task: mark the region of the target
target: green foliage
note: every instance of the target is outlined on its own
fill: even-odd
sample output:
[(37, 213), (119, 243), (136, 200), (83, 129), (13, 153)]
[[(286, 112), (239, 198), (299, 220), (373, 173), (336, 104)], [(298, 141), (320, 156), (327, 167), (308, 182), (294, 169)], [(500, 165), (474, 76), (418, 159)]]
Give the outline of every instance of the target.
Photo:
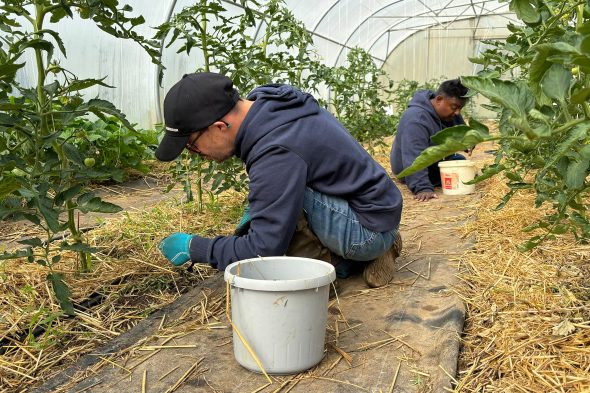
[(377, 67), (369, 53), (359, 48), (352, 48), (347, 56), (347, 65), (331, 68), (327, 67), (323, 68), (321, 75), (330, 90), (330, 97), (328, 107), (355, 138), (361, 142), (369, 142), (392, 134), (394, 127), (393, 118), (386, 114), (386, 108), (389, 104), (389, 97), (394, 82), (387, 79), (384, 72)]
[[(114, 116), (124, 128), (133, 129), (122, 113), (111, 103), (97, 98), (85, 100), (82, 91), (94, 85), (108, 86), (100, 79), (80, 79), (53, 61), (53, 53), (58, 50), (65, 56), (66, 50), (58, 32), (44, 28), (47, 18), (56, 23), (65, 17), (74, 18), (74, 9), (81, 18), (93, 20), (99, 28), (111, 35), (136, 41), (152, 56), (152, 61), (157, 62), (157, 42), (146, 41), (133, 30), (144, 21), (142, 17), (127, 17), (132, 7), (119, 5), (118, 0), (102, 1), (38, 0), (34, 2), (22, 0), (5, 0), (0, 7), (0, 65), (0, 219), (25, 219), (42, 229), (46, 235), (45, 241), (37, 238), (24, 242), (28, 249), (3, 254), (0, 259), (26, 257), (29, 262), (36, 262), (50, 269), (48, 277), (64, 311), (72, 314), (67, 287), (60, 276), (54, 272), (52, 266), (60, 260), (62, 250), (78, 251), (82, 271), (90, 269), (90, 253), (92, 249), (85, 244), (75, 220), (76, 211), (114, 212), (121, 209), (83, 190), (87, 182), (108, 179), (110, 174), (93, 166), (99, 157), (94, 157), (94, 163), (78, 148), (86, 140), (68, 131), (80, 125), (86, 115), (94, 115), (108, 124)], [(25, 88), (16, 82), (15, 73), (23, 64), (20, 59), (28, 51), (34, 52), (36, 75), (33, 88)], [(71, 241), (61, 242), (57, 250), (49, 247), (55, 233), (69, 231)]]
[[(590, 166), (590, 107), (588, 103), (590, 92), (590, 5), (584, 1), (530, 0), (511, 0), (510, 7), (524, 23), (520, 26), (509, 25), (511, 35), (503, 42), (491, 42), (492, 48), (473, 61), (485, 66), (480, 76), (462, 78), (463, 83), (472, 90), (488, 98), (493, 103), (489, 108), (499, 113), (499, 136), (481, 137), (481, 141), (498, 139), (499, 147), (494, 164), (485, 169), (479, 181), (499, 173), (505, 173), (509, 190), (497, 208), (502, 208), (517, 191), (531, 188), (536, 194), (535, 207), (550, 206), (550, 212), (541, 220), (526, 229), (540, 231), (520, 248), (527, 251), (544, 240), (569, 231), (579, 240), (587, 241), (590, 236), (590, 222), (587, 215)], [(457, 141), (456, 135), (450, 135), (435, 148), (449, 150)], [(417, 161), (433, 156), (433, 150), (428, 150)], [(499, 79), (506, 75), (513, 75), (513, 81)]]
[(88, 167), (93, 168), (97, 171), (110, 174), (109, 178), (119, 182), (125, 181), (126, 170), (131, 168), (144, 173), (149, 172), (149, 167), (142, 162), (147, 159), (153, 159), (153, 149), (157, 144), (157, 132), (153, 130), (136, 130), (127, 128), (117, 117), (109, 117), (93, 121), (81, 118), (75, 120), (61, 135), (66, 139), (71, 139), (71, 143), (76, 147), (82, 157), (86, 157), (84, 163)]

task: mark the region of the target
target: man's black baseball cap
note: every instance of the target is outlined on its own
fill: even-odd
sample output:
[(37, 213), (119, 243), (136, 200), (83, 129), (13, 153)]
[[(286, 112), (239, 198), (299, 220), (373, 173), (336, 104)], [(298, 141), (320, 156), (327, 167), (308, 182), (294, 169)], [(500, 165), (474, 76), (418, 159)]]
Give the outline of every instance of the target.
[(191, 133), (204, 129), (220, 119), (230, 111), (239, 100), (239, 93), (233, 87), (233, 82), (227, 77), (220, 74), (207, 72), (187, 74), (168, 91), (164, 101), (164, 117), (166, 132), (155, 153), (156, 158), (161, 161), (172, 161), (180, 155), (187, 143)]

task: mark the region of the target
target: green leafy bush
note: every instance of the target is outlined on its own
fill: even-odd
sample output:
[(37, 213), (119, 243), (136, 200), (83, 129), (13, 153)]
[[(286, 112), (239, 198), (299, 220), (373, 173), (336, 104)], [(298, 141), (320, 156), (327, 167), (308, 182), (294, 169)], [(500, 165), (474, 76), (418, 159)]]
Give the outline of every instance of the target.
[(149, 167), (144, 164), (142, 160), (154, 159), (153, 152), (158, 142), (157, 138), (158, 132), (154, 130), (138, 130), (128, 129), (117, 117), (106, 117), (93, 121), (85, 119), (77, 119), (62, 133), (65, 139), (71, 139), (71, 143), (78, 149), (79, 153), (89, 161), (84, 163), (88, 167), (92, 167), (98, 171), (110, 174), (110, 179), (120, 182), (126, 179), (126, 170), (131, 168), (147, 174)]
[[(84, 187), (90, 182), (107, 178), (109, 174), (95, 169), (97, 158), (82, 155), (74, 143), (76, 139), (65, 132), (77, 124), (77, 119), (84, 118), (91, 114), (107, 122), (109, 117), (114, 116), (128, 129), (134, 128), (112, 103), (98, 98), (86, 99), (81, 92), (93, 86), (106, 86), (103, 79), (81, 79), (55, 62), (53, 56), (58, 51), (66, 57), (66, 48), (58, 32), (44, 26), (48, 20), (56, 24), (64, 18), (78, 17), (92, 21), (103, 31), (116, 37), (135, 40), (151, 57), (153, 62), (158, 63), (157, 42), (147, 41), (133, 30), (145, 21), (142, 16), (128, 17), (131, 7), (119, 4), (118, 0), (84, 2), (65, 0), (4, 0), (0, 6), (0, 72), (0, 219), (25, 219), (42, 230), (44, 239), (37, 237), (20, 242), (26, 249), (0, 254), (0, 259), (26, 257), (29, 262), (34, 262), (49, 268), (47, 276), (64, 311), (69, 314), (75, 313), (69, 299), (69, 290), (61, 274), (53, 269), (53, 265), (59, 262), (65, 250), (77, 252), (82, 272), (91, 269), (91, 253), (96, 250), (86, 243), (75, 219), (76, 213), (99, 212), (109, 213), (119, 211), (120, 207), (102, 200)], [(27, 52), (31, 52), (36, 72), (31, 89), (21, 86), (16, 79), (16, 71), (24, 66), (22, 59)], [(60, 241), (57, 248), (52, 245), (56, 233), (68, 232), (70, 236)]]
[(327, 106), (355, 138), (360, 142), (371, 142), (393, 134), (394, 130), (394, 118), (386, 113), (392, 91), (393, 82), (386, 77), (384, 72), (378, 68), (369, 53), (360, 48), (353, 48), (348, 52), (346, 65), (337, 67), (323, 67), (320, 75), (325, 81), (330, 91), (330, 95)]

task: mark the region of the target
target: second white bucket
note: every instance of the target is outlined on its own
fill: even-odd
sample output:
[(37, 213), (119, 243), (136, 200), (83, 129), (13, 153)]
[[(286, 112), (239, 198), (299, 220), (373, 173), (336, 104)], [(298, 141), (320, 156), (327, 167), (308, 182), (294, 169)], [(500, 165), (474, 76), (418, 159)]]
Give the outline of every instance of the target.
[[(226, 268), (224, 278), (230, 284), (231, 300), (231, 317), (234, 325), (259, 359), (265, 371), (270, 374), (289, 374), (301, 372), (315, 366), (323, 357), (330, 284), (336, 277), (334, 268), (331, 264), (314, 259), (294, 257), (265, 257), (244, 260), (233, 263)], [(234, 330), (233, 335), (234, 356), (241, 365), (252, 371), (261, 372), (259, 367)]]
[(476, 172), (475, 166), (473, 162), (468, 160), (451, 160), (447, 161), (442, 161), (438, 163), (440, 169), (441, 183), (443, 194), (448, 195), (464, 195), (469, 194), (475, 191), (475, 185), (468, 185), (464, 183), (474, 179)]

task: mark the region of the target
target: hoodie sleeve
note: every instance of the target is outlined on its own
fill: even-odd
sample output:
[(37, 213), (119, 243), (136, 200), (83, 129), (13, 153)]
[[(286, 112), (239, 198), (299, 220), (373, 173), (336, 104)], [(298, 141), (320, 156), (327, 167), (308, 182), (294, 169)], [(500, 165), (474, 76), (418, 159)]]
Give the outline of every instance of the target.
[(250, 203), (251, 225), (248, 234), (242, 237), (230, 236), (219, 236), (212, 239), (194, 236), (191, 242), (190, 249), (191, 260), (199, 262), (206, 262), (223, 271), (229, 264), (239, 260), (261, 256), (274, 256), (283, 255), (287, 250), (303, 208), (303, 201), (307, 177), (307, 165), (304, 160), (294, 153), (279, 147), (273, 147), (250, 165), (248, 172), (250, 180), (249, 205)]
[[(402, 166), (404, 169), (410, 166), (414, 161), (424, 150), (430, 146), (430, 134), (428, 129), (425, 125), (418, 121), (413, 120), (399, 126), (404, 127), (403, 131), (404, 133), (403, 146), (401, 146), (401, 152)], [(430, 181), (428, 174), (428, 167), (404, 178), (410, 190), (415, 194), (422, 191), (434, 191), (434, 187)]]

